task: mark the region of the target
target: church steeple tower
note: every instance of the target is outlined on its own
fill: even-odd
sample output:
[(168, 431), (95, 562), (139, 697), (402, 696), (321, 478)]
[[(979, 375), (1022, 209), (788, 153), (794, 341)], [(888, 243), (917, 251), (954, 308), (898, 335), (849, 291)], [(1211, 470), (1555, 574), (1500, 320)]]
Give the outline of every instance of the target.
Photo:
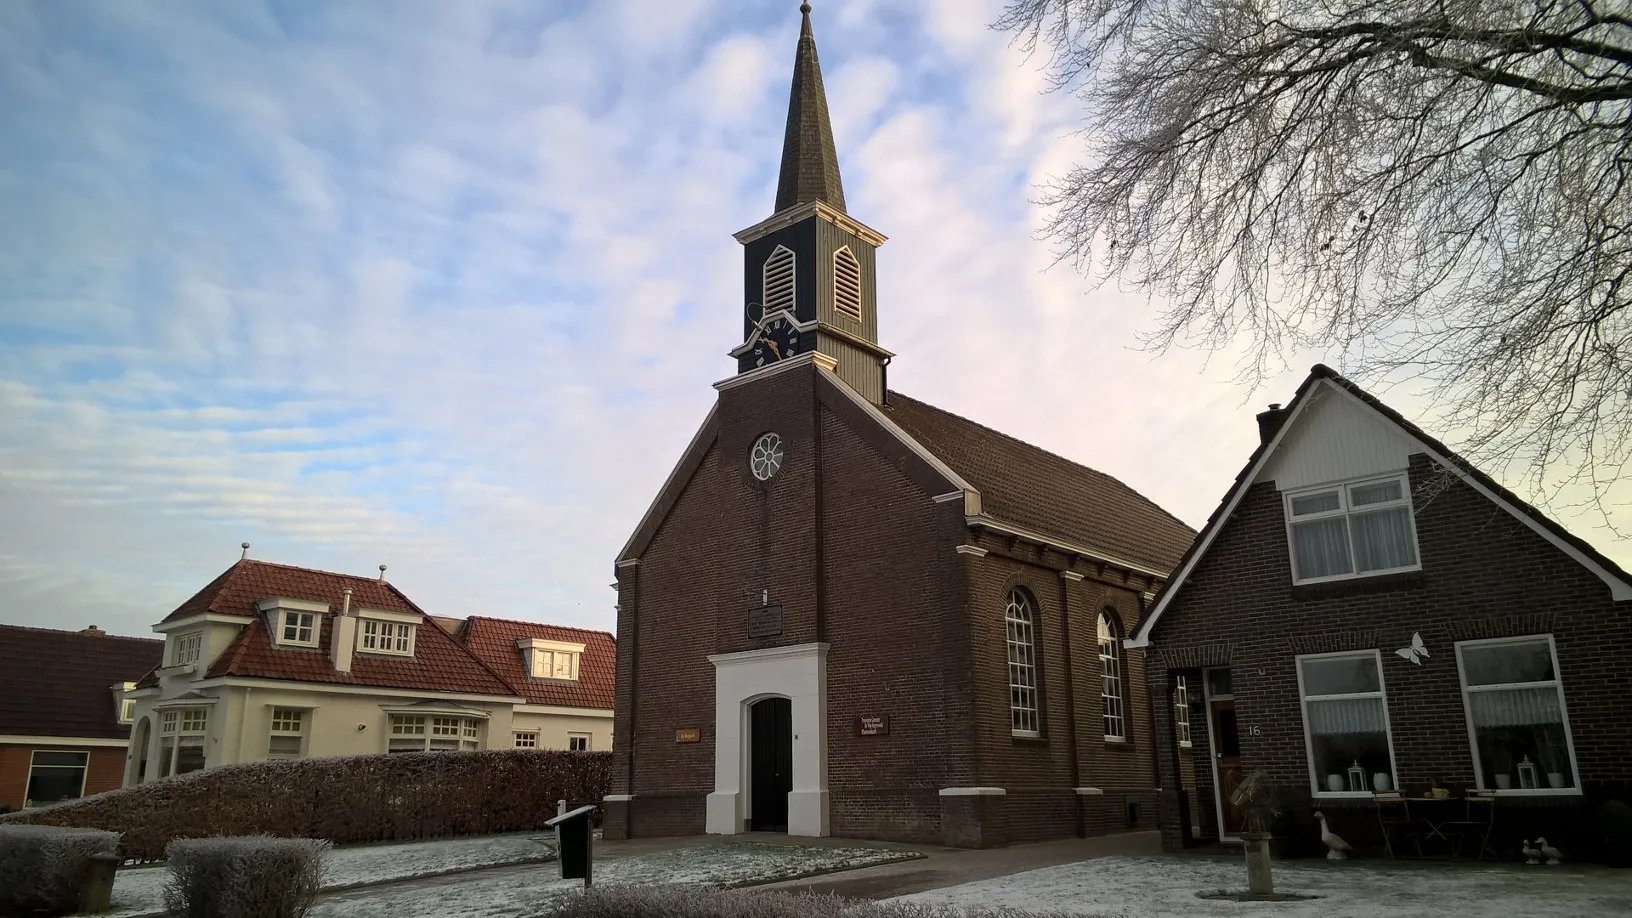
[(848, 216), (811, 19), (809, 2), (800, 5), (803, 18), (796, 53), (774, 216), (735, 235), (745, 248), (744, 342), (730, 352), (739, 362), (739, 373), (749, 373), (796, 355), (811, 354), (853, 389), (876, 404), (884, 397), (883, 367), (892, 355), (877, 344), (875, 250), (885, 242), (885, 237)]
[(796, 205), (819, 199), (842, 213), (845, 207), (841, 177), (810, 15), (811, 5), (805, 3), (800, 7), (803, 19), (797, 48), (775, 207), (779, 212)]

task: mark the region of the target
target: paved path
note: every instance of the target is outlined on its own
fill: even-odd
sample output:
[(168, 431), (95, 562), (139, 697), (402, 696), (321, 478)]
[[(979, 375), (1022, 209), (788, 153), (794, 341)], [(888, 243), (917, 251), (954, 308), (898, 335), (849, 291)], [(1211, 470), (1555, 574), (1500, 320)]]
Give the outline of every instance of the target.
[[(888, 845), (924, 853), (924, 859), (881, 865), (825, 876), (765, 885), (756, 888), (833, 894), (866, 899), (882, 899), (1013, 874), (1032, 869), (1109, 856), (1137, 856), (1160, 853), (1160, 840), (1158, 832), (1137, 832), (1090, 839), (1073, 839), (989, 849), (956, 849), (930, 846)], [(835, 840), (839, 843), (854, 846), (884, 846), (877, 843)]]

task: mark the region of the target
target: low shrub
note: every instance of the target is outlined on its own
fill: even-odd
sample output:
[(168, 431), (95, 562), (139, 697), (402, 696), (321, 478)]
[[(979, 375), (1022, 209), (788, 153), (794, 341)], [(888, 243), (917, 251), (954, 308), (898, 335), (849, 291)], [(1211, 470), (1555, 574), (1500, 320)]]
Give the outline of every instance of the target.
[(554, 814), (557, 799), (599, 803), (607, 788), (611, 753), (525, 749), (460, 752), (421, 752), (260, 762), (214, 768), (1, 817), (0, 825), (23, 823), (98, 828), (121, 832), (120, 853), (125, 859), (160, 860), (170, 842), (179, 838), (270, 836), (325, 839), (336, 844), (415, 839), (536, 830)]
[(116, 833), (98, 830), (26, 825), (0, 825), (0, 916), (65, 915), (76, 911), (81, 884), (93, 855), (115, 852), (120, 839)]
[(1008, 909), (987, 910), (904, 902), (871, 902), (833, 896), (748, 890), (730, 891), (698, 887), (611, 886), (594, 888), (558, 901), (541, 913), (540, 918), (1064, 918), (1064, 912), (1035, 913)]
[(303, 918), (321, 890), (324, 856), (330, 844), (320, 840), (259, 836), (251, 837), (176, 840), (167, 847), (166, 854), (170, 876), (163, 892), (169, 918)]

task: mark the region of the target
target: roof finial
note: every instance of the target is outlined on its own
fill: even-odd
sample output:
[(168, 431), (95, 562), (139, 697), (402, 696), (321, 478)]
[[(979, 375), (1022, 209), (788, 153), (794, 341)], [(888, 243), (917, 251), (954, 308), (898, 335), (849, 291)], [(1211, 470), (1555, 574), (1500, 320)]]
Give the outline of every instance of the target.
[(241, 560), (247, 560), (249, 548), (251, 543), (247, 541), (241, 543), (242, 552), (241, 556)]
[(803, 17), (797, 48), (775, 208), (779, 212), (790, 207), (819, 200), (843, 213), (845, 204), (826, 97), (810, 17), (811, 5), (807, 2), (800, 6)]
[(385, 573), (387, 569), (387, 565), (381, 563), (378, 567), (380, 573), (379, 578), (380, 582), (384, 582), (385, 578)]

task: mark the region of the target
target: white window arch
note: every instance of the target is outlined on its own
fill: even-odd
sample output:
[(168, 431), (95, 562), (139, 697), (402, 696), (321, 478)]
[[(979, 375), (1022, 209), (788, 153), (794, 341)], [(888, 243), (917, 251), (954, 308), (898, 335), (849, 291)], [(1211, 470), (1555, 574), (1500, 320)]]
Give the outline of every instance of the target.
[(836, 311), (859, 322), (862, 320), (862, 288), (860, 263), (849, 247), (845, 246), (837, 250), (833, 256), (834, 282), (834, 306)]
[(1012, 729), (1013, 736), (1035, 737), (1040, 735), (1040, 725), (1036, 670), (1034, 615), (1035, 605), (1028, 593), (1020, 588), (1014, 588), (1009, 594), (1005, 612)]
[(779, 244), (765, 263), (762, 270), (762, 292), (763, 298), (762, 317), (784, 310), (791, 314), (795, 308), (796, 257), (793, 251)]
[(1104, 735), (1107, 741), (1127, 741), (1127, 725), (1123, 679), (1122, 633), (1120, 624), (1113, 610), (1107, 609), (1098, 616), (1098, 635), (1099, 653), (1102, 670), (1102, 688)]

